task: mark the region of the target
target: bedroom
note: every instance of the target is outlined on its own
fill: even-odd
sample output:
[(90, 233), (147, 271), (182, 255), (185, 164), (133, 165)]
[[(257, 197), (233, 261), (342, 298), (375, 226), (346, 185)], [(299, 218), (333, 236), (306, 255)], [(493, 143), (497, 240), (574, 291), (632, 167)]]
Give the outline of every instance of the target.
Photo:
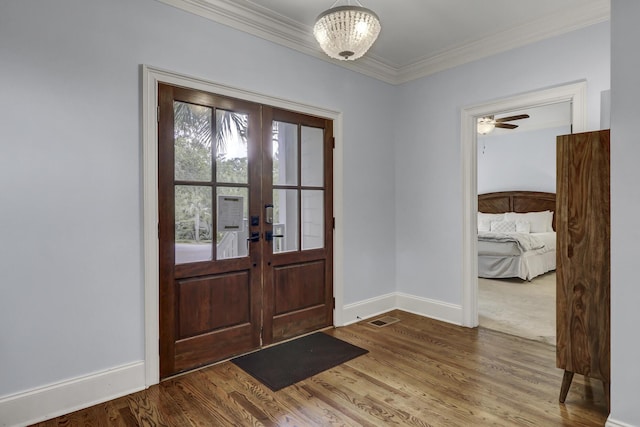
[[(0, 300), (1, 365), (5, 367), (0, 384), (1, 410), (17, 399), (27, 399), (26, 414), (45, 393), (62, 393), (63, 398), (53, 399), (58, 408), (75, 406), (86, 394), (65, 387), (90, 379), (116, 379), (117, 393), (145, 386), (145, 329), (141, 131), (140, 64), (149, 64), (251, 91), (342, 111), (346, 119), (342, 130), (343, 200), (337, 225), (342, 228), (342, 280), (345, 284), (339, 306), (346, 322), (354, 320), (358, 308), (392, 307), (398, 301), (409, 302), (426, 314), (461, 322), (463, 292), (460, 285), (462, 201), (459, 120), (462, 106), (583, 79), (589, 84), (589, 129), (599, 128), (600, 94), (612, 87), (612, 119), (618, 113), (616, 138), (623, 138), (614, 157), (613, 193), (633, 196), (618, 202), (614, 267), (617, 292), (613, 308), (616, 337), (626, 337), (634, 332), (626, 323), (637, 324), (637, 288), (624, 285), (634, 282), (632, 243), (634, 219), (627, 212), (638, 211), (638, 146), (632, 143), (637, 112), (635, 75), (623, 70), (638, 70), (635, 43), (639, 36), (636, 24), (625, 19), (640, 14), (635, 2), (614, 0), (614, 34), (606, 21), (397, 86), (389, 85), (152, 0), (43, 2), (10, 0), (0, 3), (1, 85), (6, 102), (0, 107), (4, 141), (0, 158), (3, 180), (2, 239), (2, 270), (3, 296)], [(635, 409), (637, 343), (620, 338), (615, 344), (612, 414), (631, 424), (640, 425)], [(91, 399), (105, 398), (107, 388), (95, 387)], [(381, 244), (377, 229), (383, 229), (388, 240)], [(51, 349), (75, 349), (72, 354)], [(225, 40), (214, 47), (210, 40)]]
[[(545, 233), (535, 234), (534, 231), (547, 231), (551, 224), (532, 229), (528, 221), (520, 231), (529, 232), (536, 238), (544, 238), (537, 246), (544, 244), (545, 248), (531, 251), (532, 256), (516, 263), (511, 251), (505, 259), (498, 245), (494, 251), (494, 242), (478, 242), (479, 262), (479, 325), (531, 339), (537, 339), (555, 346), (555, 233)], [(483, 134), (478, 133), (478, 196), (485, 201), (488, 193), (518, 191), (544, 192), (553, 197), (548, 206), (543, 200), (536, 211), (555, 210), (554, 205), (556, 186), (556, 136), (571, 133), (571, 103), (565, 102), (495, 115), (497, 119), (523, 115), (528, 117), (507, 122), (510, 128), (496, 128)], [(479, 213), (479, 231), (485, 240), (495, 235), (481, 233), (490, 231), (490, 223), (482, 224)], [(480, 202), (479, 212), (488, 203), (486, 212), (494, 212), (495, 200)], [(504, 216), (485, 215), (489, 220), (497, 218), (507, 220)]]

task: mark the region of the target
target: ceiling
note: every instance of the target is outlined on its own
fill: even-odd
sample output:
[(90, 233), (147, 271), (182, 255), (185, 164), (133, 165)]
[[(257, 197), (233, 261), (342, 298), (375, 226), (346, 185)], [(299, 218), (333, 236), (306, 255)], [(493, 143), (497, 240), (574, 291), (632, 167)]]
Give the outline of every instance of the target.
[[(316, 16), (333, 5), (333, 0), (157, 0), (162, 2), (342, 66), (392, 84), (402, 83), (517, 47), (608, 20), (610, 16), (610, 0), (369, 0), (360, 0), (363, 6), (373, 10), (381, 20), (382, 30), (378, 40), (364, 57), (356, 61), (333, 61), (321, 51), (312, 35), (312, 29)], [(337, 5), (347, 4), (347, 0), (340, 0)]]

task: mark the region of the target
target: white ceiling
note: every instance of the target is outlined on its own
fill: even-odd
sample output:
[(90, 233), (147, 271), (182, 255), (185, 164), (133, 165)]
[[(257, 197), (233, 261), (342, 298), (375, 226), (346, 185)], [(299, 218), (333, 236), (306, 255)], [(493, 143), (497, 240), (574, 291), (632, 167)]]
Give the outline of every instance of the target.
[[(610, 0), (360, 0), (363, 6), (373, 10), (380, 17), (382, 30), (378, 40), (364, 57), (356, 61), (336, 61), (329, 58), (320, 50), (312, 35), (312, 27), (318, 14), (332, 6), (334, 0), (158, 0), (160, 1), (269, 40), (393, 84), (405, 82), (497, 53), (607, 20), (610, 16)], [(347, 0), (341, 0), (338, 5), (345, 5)]]

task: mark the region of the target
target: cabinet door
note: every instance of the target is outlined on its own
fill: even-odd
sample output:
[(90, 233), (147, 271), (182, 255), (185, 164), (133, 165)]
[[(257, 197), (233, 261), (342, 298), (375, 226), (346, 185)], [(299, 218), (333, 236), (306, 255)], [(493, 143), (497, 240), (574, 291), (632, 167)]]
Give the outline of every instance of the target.
[(609, 382), (610, 370), (610, 217), (609, 130), (561, 136), (557, 138), (557, 343), (557, 366), (565, 370)]

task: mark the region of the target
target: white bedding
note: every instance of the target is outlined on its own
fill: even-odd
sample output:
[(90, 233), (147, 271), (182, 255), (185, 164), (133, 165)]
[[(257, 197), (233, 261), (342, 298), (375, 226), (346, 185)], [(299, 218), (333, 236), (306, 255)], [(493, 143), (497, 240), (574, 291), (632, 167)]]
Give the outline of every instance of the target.
[(495, 239), (482, 239), (480, 232), (478, 244), (478, 276), (488, 278), (501, 278), (518, 277), (524, 280), (529, 280), (556, 268), (556, 232), (545, 232), (543, 233), (531, 233), (534, 243), (537, 239), (543, 243), (543, 247), (529, 250), (523, 250), (523, 246), (516, 241), (504, 239), (504, 242), (500, 242)]
[(523, 251), (528, 251), (542, 248), (545, 246), (545, 242), (537, 237), (537, 234), (546, 234), (544, 233), (510, 233), (488, 232), (478, 232), (478, 240), (495, 243), (513, 242)]
[(477, 248), (479, 255), (507, 256), (518, 256), (522, 254), (522, 250), (521, 249), (516, 242), (502, 242), (483, 240), (479, 239)]

